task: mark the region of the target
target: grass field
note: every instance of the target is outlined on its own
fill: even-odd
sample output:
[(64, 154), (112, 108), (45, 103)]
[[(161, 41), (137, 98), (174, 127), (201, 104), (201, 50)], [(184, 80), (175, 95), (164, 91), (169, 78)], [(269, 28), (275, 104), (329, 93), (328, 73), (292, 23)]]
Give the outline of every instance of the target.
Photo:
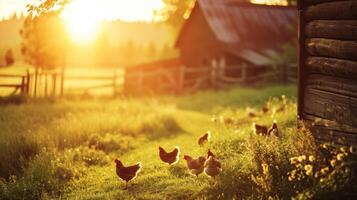
[[(124, 79), (123, 73), (124, 73), (122, 68), (104, 67), (97, 67), (87, 68), (72, 66), (68, 66), (65, 70), (65, 77), (67, 77), (65, 81), (64, 88), (66, 95), (76, 94), (103, 95), (112, 95), (113, 91), (113, 87), (106, 87), (102, 88), (90, 89), (101, 85), (108, 85), (112, 84), (113, 80), (111, 78), (115, 73), (117, 77), (116, 82), (117, 86), (117, 90), (120, 91), (122, 87)], [(0, 68), (0, 74), (22, 75), (26, 75), (27, 70), (30, 70), (30, 73), (34, 73), (35, 69), (29, 65), (23, 62), (18, 62), (13, 66), (5, 68)], [(0, 77), (0, 84), (21, 84), (21, 78), (6, 78)], [(109, 77), (109, 80), (94, 79), (84, 80), (72, 79), (68, 79), (68, 77), (78, 77)], [(12, 93), (15, 90), (12, 88), (0, 88), (0, 96), (6, 96)], [(41, 90), (38, 91), (38, 96), (43, 96), (45, 92), (44, 89), (44, 83), (45, 81), (43, 77), (39, 82)], [(52, 81), (51, 77), (48, 77), (49, 84), (47, 88), (52, 88)], [(57, 84), (57, 93), (59, 90), (59, 81)], [(60, 69), (56, 70), (60, 72)]]
[[(338, 179), (346, 182), (336, 182), (337, 167), (318, 177), (310, 176), (305, 166), (312, 164), (316, 173), (325, 166), (320, 161), (316, 146), (309, 132), (304, 129), (297, 131), (296, 126), (296, 86), (273, 86), (268, 88), (234, 88), (222, 91), (204, 91), (192, 95), (110, 99), (64, 99), (52, 101), (29, 101), (25, 104), (0, 107), (0, 177), (0, 199), (269, 199), (288, 199), (295, 196), (300, 198), (325, 197), (333, 192), (338, 194), (356, 189), (355, 175), (350, 171)], [(185, 162), (182, 158), (184, 153), (194, 156), (205, 155), (208, 148), (212, 149), (222, 163), (222, 172), (215, 180), (202, 174), (197, 178), (188, 173)], [(114, 158), (120, 158), (126, 166), (141, 161), (144, 168), (128, 189), (124, 190), (125, 185), (115, 174)], [(159, 161), (157, 145), (170, 149), (178, 145), (181, 149), (181, 157), (179, 163), (173, 166), (169, 166)], [(279, 137), (265, 137), (256, 135), (251, 128), (253, 122), (269, 126), (276, 119), (279, 127)], [(202, 148), (197, 145), (197, 138), (208, 130), (212, 132), (211, 142)], [(247, 107), (258, 110), (260, 117), (248, 118)], [(260, 114), (259, 109), (266, 104), (271, 111), (266, 114)], [(338, 160), (336, 166), (349, 166), (345, 162)], [(298, 156), (298, 164), (292, 163), (291, 158)], [(337, 150), (331, 157), (335, 158), (341, 150)], [(345, 153), (346, 160), (353, 154)], [(282, 112), (273, 112), (283, 106)]]

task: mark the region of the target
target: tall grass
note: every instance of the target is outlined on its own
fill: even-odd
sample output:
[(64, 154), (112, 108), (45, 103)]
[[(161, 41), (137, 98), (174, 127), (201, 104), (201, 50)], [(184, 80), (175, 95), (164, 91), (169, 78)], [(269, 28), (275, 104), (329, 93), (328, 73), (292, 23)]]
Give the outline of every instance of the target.
[[(18, 106), (10, 105), (0, 108), (0, 127), (2, 131), (0, 135), (0, 159), (5, 162), (0, 162), (0, 199), (49, 199), (53, 198), (76, 199), (278, 199), (323, 197), (332, 196), (333, 191), (342, 191), (350, 194), (355, 188), (355, 164), (351, 163), (355, 158), (353, 153), (346, 153), (343, 161), (338, 161), (336, 166), (344, 165), (343, 171), (329, 165), (332, 158), (337, 160), (338, 150), (329, 157), (319, 156), (320, 148), (315, 142), (308, 130), (296, 128), (296, 101), (294, 97), (296, 89), (292, 86), (275, 86), (270, 88), (235, 88), (224, 91), (207, 91), (179, 97), (170, 96), (107, 100), (62, 100), (51, 102), (31, 102)], [(208, 148), (212, 149), (222, 163), (222, 173), (215, 179), (201, 175), (197, 178), (189, 174), (186, 168), (186, 163), (182, 159), (176, 166), (167, 166), (159, 160), (157, 148), (158, 144), (169, 150), (178, 144), (183, 154), (194, 156), (205, 155)], [(113, 158), (120, 158), (126, 166), (141, 161), (144, 168), (128, 190), (123, 190), (124, 184), (116, 177)], [(270, 126), (275, 119), (278, 123), (279, 137), (268, 137), (256, 135), (252, 128), (252, 122)], [(328, 165), (329, 169), (325, 176), (315, 178), (304, 169), (310, 160), (292, 164), (291, 158), (302, 156), (315, 156), (313, 173), (317, 173)], [(208, 130), (212, 131), (212, 140), (204, 147), (197, 146), (197, 137)], [(250, 110), (255, 109), (258, 117), (250, 118), (247, 113), (247, 106)], [(264, 114), (259, 109), (266, 105), (270, 111)], [(325, 184), (320, 183), (320, 178), (324, 178)], [(337, 182), (339, 176), (343, 181)], [(349, 168), (348, 174), (344, 173)]]

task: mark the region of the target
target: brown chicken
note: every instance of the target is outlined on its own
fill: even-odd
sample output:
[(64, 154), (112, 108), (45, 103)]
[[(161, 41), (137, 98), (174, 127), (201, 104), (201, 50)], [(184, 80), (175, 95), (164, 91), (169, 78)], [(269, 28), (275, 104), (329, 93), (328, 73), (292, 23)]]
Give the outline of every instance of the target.
[(127, 189), (127, 185), (129, 181), (135, 179), (138, 174), (141, 170), (142, 166), (140, 162), (132, 166), (125, 167), (122, 162), (118, 159), (115, 159), (116, 167), (116, 173), (120, 179), (126, 181), (126, 185), (125, 189)]
[(208, 154), (208, 157), (206, 161), (205, 162), (204, 167), (204, 171), (206, 175), (214, 178), (215, 177), (219, 174), (222, 170), (221, 164), (219, 160), (215, 158), (215, 157), (211, 151), (209, 150), (207, 154)]
[(278, 130), (277, 123), (274, 119), (273, 125), (269, 128), (268, 133), (269, 136), (273, 136), (273, 135), (277, 137), (279, 136), (279, 131)]
[(216, 157), (215, 156), (210, 149), (209, 149), (207, 153), (207, 159), (212, 156), (212, 157)]
[(268, 135), (268, 128), (265, 126), (260, 125), (253, 123), (254, 128), (255, 132), (257, 135), (261, 135), (265, 136)]
[(176, 146), (174, 150), (170, 152), (166, 152), (163, 148), (159, 146), (159, 155), (161, 160), (166, 163), (170, 165), (176, 164), (179, 160), (179, 158), (180, 150), (178, 146)]
[(265, 107), (262, 107), (262, 111), (265, 115), (268, 111), (269, 113), (269, 108), (267, 106), (263, 106)]
[(211, 132), (209, 131), (206, 132), (206, 133), (199, 137), (198, 142), (199, 145), (202, 146), (209, 141), (211, 136)]
[(187, 155), (184, 155), (184, 159), (185, 159), (187, 163), (187, 167), (192, 175), (195, 175), (196, 177), (204, 171), (204, 166), (206, 159), (206, 158), (201, 156), (196, 159), (193, 158)]

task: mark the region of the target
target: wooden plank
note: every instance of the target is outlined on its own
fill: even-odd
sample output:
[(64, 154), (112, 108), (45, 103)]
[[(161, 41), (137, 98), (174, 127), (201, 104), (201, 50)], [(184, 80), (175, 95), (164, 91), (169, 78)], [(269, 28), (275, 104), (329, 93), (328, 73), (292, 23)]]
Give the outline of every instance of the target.
[(17, 88), (18, 86), (19, 88), (23, 85), (19, 84), (0, 84), (0, 87), (9, 87), (9, 88), (13, 87)]
[(304, 114), (304, 122), (312, 133), (314, 137), (318, 143), (331, 143), (337, 145), (341, 145), (345, 146), (348, 145), (357, 146), (357, 135), (354, 129), (356, 128), (352, 127), (347, 127), (344, 125), (336, 124), (336, 123), (332, 121), (326, 120), (316, 117), (310, 115)]
[(302, 115), (304, 104), (304, 98), (303, 94), (304, 94), (305, 77), (306, 72), (305, 67), (306, 54), (305, 49), (305, 36), (303, 33), (303, 28), (305, 27), (305, 23), (307, 23), (303, 20), (304, 12), (306, 11), (302, 10), (304, 6), (302, 1), (298, 1), (300, 10), (298, 12), (298, 44), (299, 42), (298, 49), (298, 80), (297, 78), (298, 86), (298, 92), (297, 90), (298, 96), (298, 103), (297, 101), (298, 106), (298, 110), (297, 114), (299, 119)]
[(66, 76), (65, 79), (68, 80), (113, 80), (113, 76)]
[(305, 90), (304, 113), (308, 114), (325, 119), (338, 122), (338, 123), (347, 125), (357, 127), (357, 98), (336, 94), (329, 92), (318, 90), (307, 86)]
[(308, 23), (305, 28), (305, 33), (307, 37), (312, 38), (328, 38), (333, 39), (352, 40), (356, 40), (357, 38), (357, 20), (315, 20)]
[(306, 61), (306, 66), (309, 72), (312, 73), (317, 73), (334, 76), (346, 78), (355, 79), (357, 76), (357, 62), (355, 61), (344, 60), (340, 59), (321, 57), (308, 57)]
[(325, 119), (304, 113), (304, 119), (309, 120), (313, 126), (323, 126), (331, 130), (335, 130), (347, 133), (355, 133), (356, 137), (357, 135), (357, 127), (353, 127), (348, 125), (342, 124), (335, 121)]
[(308, 21), (315, 20), (342, 20), (357, 19), (357, 1), (333, 1), (335, 2), (330, 2), (314, 5), (307, 8), (304, 17), (304, 19)]
[(345, 59), (352, 60), (357, 60), (357, 41), (345, 41), (329, 39), (324, 39), (315, 38), (311, 39), (307, 39), (306, 42), (306, 49), (309, 54), (315, 56), (329, 57)]
[(300, 0), (300, 2), (301, 2), (305, 5), (314, 5), (322, 3), (331, 2), (345, 1), (347, 0)]
[(357, 80), (348, 80), (340, 78), (338, 78), (330, 76), (326, 76), (318, 74), (313, 74), (308, 76), (307, 81), (307, 85), (311, 88), (325, 91), (343, 95), (346, 96), (353, 97), (357, 98)]
[(0, 74), (0, 77), (3, 78), (21, 78), (25, 76), (26, 75), (12, 74)]

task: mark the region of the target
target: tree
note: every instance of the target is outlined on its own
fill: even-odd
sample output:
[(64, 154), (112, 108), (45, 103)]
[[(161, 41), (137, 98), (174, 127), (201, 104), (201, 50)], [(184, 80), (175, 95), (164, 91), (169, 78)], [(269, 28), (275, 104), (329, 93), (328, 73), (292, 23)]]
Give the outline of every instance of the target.
[(164, 4), (164, 8), (158, 11), (156, 11), (156, 15), (160, 16), (162, 18), (171, 26), (176, 29), (179, 29), (182, 25), (184, 21), (184, 20), (188, 18), (193, 8), (196, 1), (197, 0), (162, 0)]
[(12, 50), (13, 49), (8, 49), (5, 54), (4, 58), (5, 60), (6, 66), (10, 66), (14, 63), (15, 59), (14, 61), (14, 56)]
[(69, 0), (47, 0), (35, 5), (27, 5), (29, 15), (25, 19), (23, 27), (20, 33), (23, 39), (21, 51), (24, 56), (26, 61), (37, 68), (53, 68), (56, 66), (65, 64), (64, 62), (68, 37), (64, 27), (64, 22), (59, 17), (59, 15), (63, 9), (64, 6)]

